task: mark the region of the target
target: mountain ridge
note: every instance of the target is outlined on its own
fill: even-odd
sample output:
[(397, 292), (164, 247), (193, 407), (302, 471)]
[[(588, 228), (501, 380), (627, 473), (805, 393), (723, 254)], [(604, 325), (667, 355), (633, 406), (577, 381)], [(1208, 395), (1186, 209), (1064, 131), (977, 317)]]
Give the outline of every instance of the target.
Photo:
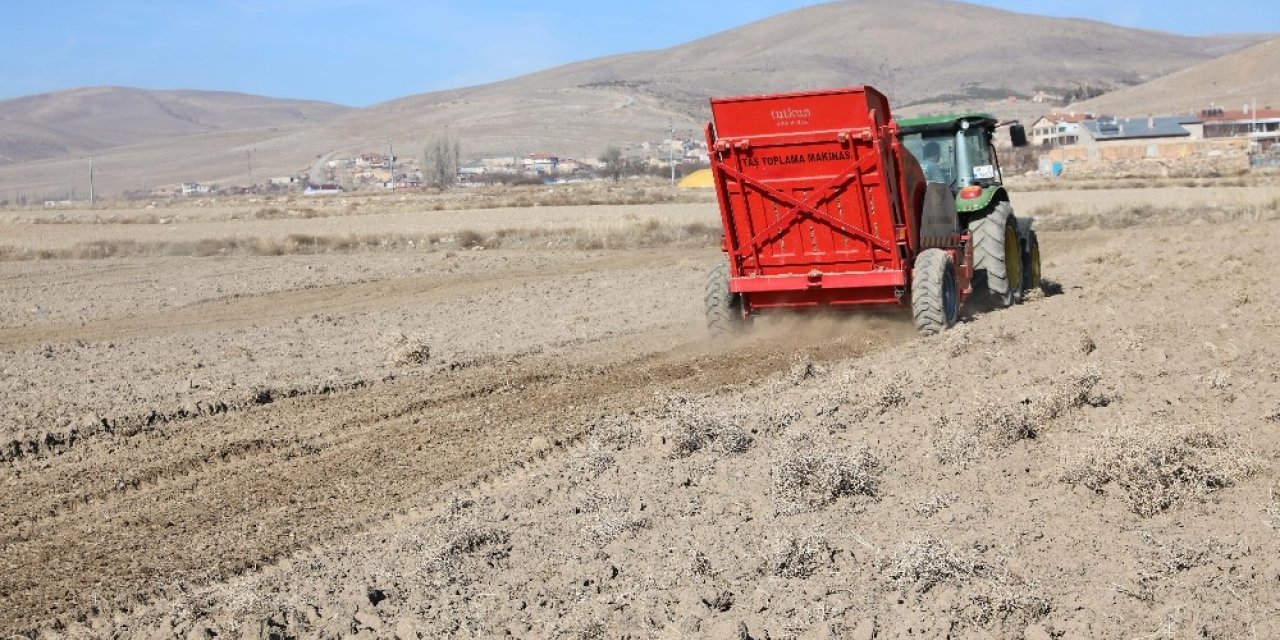
[[(103, 193), (192, 180), (227, 182), (243, 181), (246, 152), (263, 171), (281, 174), (302, 171), (321, 155), (349, 149), (385, 149), (389, 143), (414, 155), (426, 140), (443, 133), (460, 139), (466, 157), (546, 151), (577, 157), (596, 157), (607, 146), (665, 138), (673, 128), (678, 135), (700, 136), (710, 96), (871, 84), (886, 92), (902, 114), (978, 107), (1025, 117), (1052, 107), (1026, 102), (1033, 93), (1086, 86), (1118, 90), (1205, 63), (1260, 39), (1254, 35), (1197, 37), (1121, 27), (1094, 20), (1043, 17), (945, 0), (848, 0), (794, 10), (665, 49), (619, 54), (575, 62), (501, 81), (398, 98), (361, 109), (339, 109), (328, 116), (239, 129), (210, 127), (169, 138), (154, 136), (102, 150), (98, 173)], [(7, 187), (20, 184), (31, 190), (57, 189), (76, 159), (50, 156), (0, 167), (0, 199)], [(168, 118), (176, 131), (194, 127), (178, 118)], [(92, 132), (54, 130), (95, 140)]]

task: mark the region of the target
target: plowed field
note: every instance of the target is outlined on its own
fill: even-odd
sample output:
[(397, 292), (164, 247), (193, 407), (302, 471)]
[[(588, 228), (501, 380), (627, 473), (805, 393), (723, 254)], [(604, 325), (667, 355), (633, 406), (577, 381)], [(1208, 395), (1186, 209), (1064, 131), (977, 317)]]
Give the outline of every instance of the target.
[[(115, 256), (27, 255), (0, 263), (0, 629), (7, 635), (42, 637), (849, 637), (1275, 637), (1280, 631), (1280, 504), (1275, 477), (1280, 446), (1280, 284), (1271, 255), (1280, 235), (1274, 210), (1204, 205), (1128, 211), (1107, 223), (1105, 208), (1053, 213), (1072, 193), (1039, 192), (1046, 290), (1009, 309), (973, 316), (945, 334), (923, 340), (895, 317), (769, 319), (738, 340), (711, 343), (702, 328), (701, 287), (719, 251), (687, 228), (716, 223), (714, 205), (540, 208), (512, 225), (506, 241), (471, 250), (454, 241), (468, 212), (392, 215), (376, 233), (440, 240), (262, 252), (126, 251)], [(75, 247), (93, 241), (171, 243), (277, 231), (278, 221), (200, 219), (191, 226), (90, 221), (34, 224), (35, 213), (0, 223), (14, 246)], [(365, 233), (372, 216), (325, 217), (325, 234)], [(571, 241), (587, 232), (613, 234), (605, 243)], [(635, 233), (649, 239), (616, 249)]]

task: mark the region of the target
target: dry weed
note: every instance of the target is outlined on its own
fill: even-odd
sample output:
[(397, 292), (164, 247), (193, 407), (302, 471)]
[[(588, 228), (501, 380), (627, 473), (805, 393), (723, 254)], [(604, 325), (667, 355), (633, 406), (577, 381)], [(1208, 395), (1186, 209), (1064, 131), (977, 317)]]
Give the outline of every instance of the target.
[(504, 561), (509, 555), (512, 547), (508, 546), (509, 534), (502, 530), (484, 526), (460, 525), (430, 552), (427, 559), (428, 566), (448, 584), (469, 581), (469, 572), (464, 569), (467, 561), (483, 552), (483, 560), (491, 566), (496, 566)]
[(794, 361), (787, 375), (787, 380), (794, 384), (798, 384), (803, 382), (825, 374), (827, 370), (806, 357), (797, 357)]
[(1083, 451), (1078, 460), (1071, 464), (1062, 478), (1065, 482), (1084, 486), (1100, 494), (1117, 487), (1132, 511), (1145, 518), (1164, 512), (1185, 501), (1231, 486), (1255, 473), (1259, 465), (1252, 454), (1218, 429), (1209, 427), (1176, 427), (1160, 425), (1139, 431), (1131, 430), (1102, 438)]
[(1024, 580), (999, 567), (988, 564), (975, 548), (963, 553), (933, 536), (923, 536), (898, 546), (890, 558), (881, 562), (882, 568), (893, 582), (922, 595), (939, 586), (962, 588), (967, 592), (967, 602), (957, 603), (955, 612), (977, 625), (986, 626), (999, 621), (1027, 621), (1042, 617), (1050, 611), (1050, 603), (1042, 596), (1039, 584)]
[(612, 453), (596, 444), (590, 444), (585, 454), (577, 460), (575, 466), (577, 471), (589, 478), (595, 478), (614, 466), (615, 458)]
[[(291, 234), (284, 237), (228, 237), (181, 241), (94, 240), (58, 249), (36, 249), (0, 244), (0, 261), (99, 259), (132, 257), (187, 256), (201, 257), (245, 255), (264, 256), (302, 255), (400, 249), (429, 249), (443, 240), (439, 235), (372, 234), (364, 235), (349, 233), (336, 235)], [(685, 225), (669, 225), (652, 219), (626, 228), (600, 232), (577, 229), (502, 229), (489, 235), (473, 230), (461, 230), (451, 239), (457, 248), (471, 250), (506, 247), (550, 249), (572, 247), (582, 250), (623, 250), (670, 246), (712, 246), (720, 241), (720, 227), (696, 223)]]
[(398, 366), (416, 366), (426, 364), (430, 358), (430, 346), (425, 339), (417, 336), (411, 337), (402, 334), (398, 334), (392, 338), (392, 347), (387, 359), (388, 363)]
[(944, 332), (943, 347), (944, 352), (951, 358), (959, 357), (971, 349), (973, 341), (970, 333), (965, 326), (961, 325), (950, 331)]
[(232, 237), (220, 238), (209, 238), (193, 241), (166, 241), (100, 240), (82, 242), (67, 248), (38, 250), (0, 247), (0, 261), (51, 260), (93, 260), (132, 257), (185, 256), (202, 257), (240, 255), (270, 256), (345, 253), (364, 250), (425, 247), (429, 244), (418, 237), (398, 234), (364, 235), (350, 234), (327, 236), (292, 234), (282, 238), (263, 237), (257, 238)]
[(683, 225), (671, 225), (653, 218), (631, 224), (624, 228), (599, 231), (569, 230), (560, 237), (550, 237), (547, 244), (573, 246), (580, 250), (602, 250), (635, 249), (668, 246), (712, 246), (719, 242), (722, 232), (719, 226), (700, 223), (691, 223)]
[(1266, 505), (1262, 509), (1264, 524), (1273, 529), (1280, 529), (1280, 496), (1278, 496), (1274, 487), (1270, 491), (1270, 499)]
[(933, 536), (923, 536), (898, 546), (884, 567), (893, 582), (908, 585), (920, 593), (926, 593), (936, 586), (964, 581), (986, 574), (988, 570), (974, 551), (962, 554), (957, 550), (944, 544), (941, 540)]
[(633, 533), (647, 528), (651, 525), (647, 518), (632, 516), (625, 499), (618, 493), (603, 494), (594, 492), (588, 494), (581, 505), (574, 510), (577, 514), (585, 516), (587, 521), (580, 529), (585, 537), (597, 546), (602, 546), (614, 540), (625, 533)]
[(790, 440), (775, 462), (771, 474), (774, 515), (785, 515), (818, 510), (846, 495), (876, 496), (881, 465), (879, 459), (866, 448), (858, 448), (847, 455), (834, 450), (829, 446), (816, 443), (810, 437), (802, 436)]
[(1069, 375), (1033, 397), (1011, 405), (995, 400), (980, 401), (966, 410), (942, 415), (938, 418), (934, 438), (935, 456), (945, 464), (964, 466), (978, 459), (984, 450), (1005, 448), (1020, 440), (1037, 438), (1045, 427), (1071, 410), (1095, 402), (1091, 395), (1101, 377), (1097, 369), (1090, 366)]
[(824, 536), (815, 534), (801, 538), (789, 535), (782, 539), (770, 554), (767, 561), (767, 573), (775, 577), (804, 579), (810, 577), (823, 566), (831, 563), (834, 552)]
[(771, 434), (780, 433), (785, 431), (792, 425), (799, 421), (803, 417), (803, 413), (798, 407), (782, 407), (775, 408), (761, 418), (759, 429), (760, 433)]
[(736, 454), (747, 450), (753, 442), (752, 436), (743, 429), (735, 418), (700, 405), (690, 398), (681, 395), (669, 399), (664, 409), (666, 416), (674, 420), (669, 436), (673, 444), (673, 456), (686, 457), (703, 450), (724, 454)]
[[(1049, 216), (1037, 220), (1037, 227), (1042, 231), (1074, 231), (1095, 228), (1109, 230), (1143, 226), (1162, 226), (1194, 223), (1200, 221), (1210, 224), (1219, 224), (1236, 221), (1268, 221), (1280, 218), (1280, 210), (1270, 204), (1231, 206), (1221, 206), (1210, 209), (1183, 207), (1168, 207), (1158, 208), (1150, 204), (1118, 206), (1108, 210), (1087, 214), (1070, 214)], [(1115, 263), (1121, 266), (1132, 266), (1133, 262), (1126, 256), (1113, 251)], [(1098, 256), (1090, 262), (1101, 264), (1112, 263), (1113, 257)]]
[(587, 440), (590, 446), (603, 450), (622, 451), (638, 444), (643, 440), (640, 430), (635, 424), (635, 418), (632, 414), (606, 417), (588, 426), (587, 431)]
[(932, 517), (947, 507), (959, 497), (956, 494), (938, 493), (931, 494), (913, 506), (913, 510), (919, 515), (926, 518)]
[(1096, 351), (1097, 345), (1093, 338), (1086, 333), (1081, 333), (1077, 346), (1077, 350), (1084, 355), (1088, 355)]
[(1178, 574), (1213, 562), (1217, 558), (1225, 557), (1241, 552), (1241, 545), (1228, 546), (1217, 540), (1206, 540), (1188, 544), (1176, 540), (1165, 542), (1148, 533), (1143, 532), (1142, 537), (1144, 542), (1154, 548), (1154, 552), (1141, 560), (1141, 567), (1137, 572), (1136, 586), (1131, 588), (1119, 585), (1113, 585), (1114, 590), (1148, 603), (1156, 601), (1155, 591), (1161, 582)]
[(495, 249), (501, 246), (503, 238), (497, 235), (487, 236), (473, 230), (464, 230), (457, 233), (455, 237), (455, 242), (458, 247), (465, 249)]
[(709, 558), (701, 551), (695, 551), (690, 563), (690, 572), (695, 575), (704, 576), (709, 576), (713, 574), (713, 569)]

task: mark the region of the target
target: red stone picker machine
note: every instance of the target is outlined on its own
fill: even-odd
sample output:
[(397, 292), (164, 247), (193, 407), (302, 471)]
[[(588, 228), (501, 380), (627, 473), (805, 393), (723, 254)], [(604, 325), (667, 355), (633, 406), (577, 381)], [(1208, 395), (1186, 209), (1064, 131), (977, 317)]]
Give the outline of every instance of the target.
[[(835, 90), (711, 99), (712, 121), (705, 130), (724, 232), (722, 247), (727, 259), (719, 262), (709, 278), (705, 298), (708, 327), (715, 334), (736, 331), (758, 315), (769, 312), (909, 307), (921, 334), (936, 334), (954, 325), (965, 302), (979, 302), (988, 309), (1019, 303), (1024, 291), (1040, 285), (1039, 247), (1030, 219), (1016, 219), (1002, 182), (993, 140), (999, 122), (983, 113), (894, 120), (885, 96), (869, 86)], [(1016, 123), (1009, 133), (1016, 146), (1026, 144), (1025, 132)]]

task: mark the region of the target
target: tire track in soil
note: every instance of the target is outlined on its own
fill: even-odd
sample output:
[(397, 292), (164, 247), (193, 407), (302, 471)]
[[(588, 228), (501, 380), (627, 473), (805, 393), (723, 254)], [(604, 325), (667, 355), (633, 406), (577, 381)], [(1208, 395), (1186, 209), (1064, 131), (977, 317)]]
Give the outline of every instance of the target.
[[(372, 525), (423, 502), (444, 484), (534, 457), (533, 438), (559, 443), (576, 437), (591, 419), (649, 404), (657, 392), (703, 392), (752, 380), (788, 368), (799, 354), (817, 361), (850, 358), (897, 343), (902, 331), (879, 329), (870, 334), (812, 338), (793, 335), (777, 342), (745, 341), (723, 347), (700, 341), (681, 342), (683, 331), (666, 330), (627, 336), (574, 350), (463, 370), (445, 376), (403, 379), (373, 387), (326, 396), (293, 398), (241, 412), (194, 420), (182, 430), (87, 444), (69, 456), (13, 464), (5, 488), (46, 510), (9, 501), (0, 512), (0, 629), (22, 629), (63, 617), (80, 617), (95, 607), (126, 606), (185, 586), (220, 580)], [(47, 505), (78, 495), (79, 503), (50, 512)]]
[(13, 351), (26, 347), (80, 340), (89, 343), (197, 331), (209, 331), (255, 323), (269, 323), (311, 314), (383, 310), (440, 301), (459, 296), (509, 288), (554, 277), (566, 277), (591, 272), (607, 272), (678, 261), (689, 257), (689, 249), (634, 250), (542, 269), (515, 269), (478, 275), (443, 276), (438, 274), (378, 280), (275, 292), (259, 295), (208, 300), (151, 314), (98, 319), (85, 322), (61, 322), (0, 329), (0, 351)]

